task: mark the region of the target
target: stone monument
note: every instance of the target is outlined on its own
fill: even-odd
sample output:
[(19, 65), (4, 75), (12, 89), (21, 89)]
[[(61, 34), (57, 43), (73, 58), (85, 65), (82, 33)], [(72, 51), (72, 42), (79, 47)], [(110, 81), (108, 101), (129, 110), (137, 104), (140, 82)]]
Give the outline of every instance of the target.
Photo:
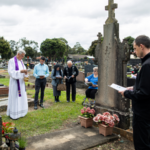
[(126, 67), (128, 61), (130, 57), (129, 48), (127, 43), (124, 39), (122, 43), (121, 44), (119, 37), (119, 26), (118, 22), (115, 17), (115, 13), (114, 10), (119, 6), (116, 4), (114, 4), (114, 0), (109, 0), (109, 5), (104, 8), (109, 11), (108, 15), (109, 14), (108, 18), (105, 23), (104, 28), (104, 39), (102, 43), (101, 40), (102, 35), (100, 32), (98, 35), (98, 43), (95, 52), (96, 59), (98, 66), (99, 72), (98, 79), (99, 77), (98, 86), (98, 91), (96, 94), (96, 108), (97, 112), (101, 112), (107, 111), (118, 114), (121, 120), (118, 126), (124, 129), (128, 129), (129, 127), (129, 116), (130, 100), (124, 98), (115, 90), (109, 87), (112, 83), (113, 83), (127, 87)]

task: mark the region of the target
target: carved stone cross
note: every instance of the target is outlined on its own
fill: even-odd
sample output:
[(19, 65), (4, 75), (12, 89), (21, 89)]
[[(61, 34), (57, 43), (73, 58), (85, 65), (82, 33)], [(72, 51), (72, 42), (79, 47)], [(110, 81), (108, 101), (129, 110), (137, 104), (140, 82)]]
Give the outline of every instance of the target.
[(98, 38), (98, 42), (101, 43), (101, 40), (102, 34), (99, 32), (97, 36)]
[(109, 11), (109, 15), (108, 18), (105, 23), (108, 24), (114, 23), (118, 21), (115, 19), (115, 12), (114, 12), (117, 7), (118, 9), (118, 4), (114, 4), (114, 0), (109, 0), (109, 5), (107, 6), (105, 6), (105, 10), (108, 10)]

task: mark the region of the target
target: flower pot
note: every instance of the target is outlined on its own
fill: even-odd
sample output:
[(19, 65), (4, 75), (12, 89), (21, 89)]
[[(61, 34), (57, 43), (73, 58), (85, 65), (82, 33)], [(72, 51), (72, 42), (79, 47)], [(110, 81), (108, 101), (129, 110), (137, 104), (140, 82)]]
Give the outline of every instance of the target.
[(92, 127), (93, 123), (93, 118), (85, 118), (81, 116), (79, 116), (80, 120), (81, 127), (82, 126), (86, 128), (91, 127)]
[(113, 127), (111, 127), (101, 124), (99, 124), (99, 133), (105, 136), (110, 135), (112, 135), (113, 131)]

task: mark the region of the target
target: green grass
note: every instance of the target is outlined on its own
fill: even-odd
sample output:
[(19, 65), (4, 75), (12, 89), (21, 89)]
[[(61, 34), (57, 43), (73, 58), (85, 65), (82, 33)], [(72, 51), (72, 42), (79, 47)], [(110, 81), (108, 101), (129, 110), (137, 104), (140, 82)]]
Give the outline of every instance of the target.
[[(13, 122), (17, 125), (16, 126), (20, 133), (21, 132), (23, 136), (28, 137), (43, 134), (45, 133), (54, 131), (54, 130), (62, 128), (62, 125), (68, 120), (70, 120), (72, 122), (76, 120), (77, 120), (78, 115), (80, 115), (80, 111), (83, 106), (81, 105), (85, 96), (86, 95), (81, 95), (77, 94), (76, 97), (76, 101), (74, 104), (73, 102), (67, 103), (66, 100), (66, 92), (61, 92), (61, 94), (60, 99), (61, 103), (53, 103), (54, 101), (53, 93), (52, 89), (46, 88), (45, 90), (45, 94), (44, 101), (51, 104), (52, 105), (45, 109), (40, 109), (36, 111), (28, 112), (28, 114), (23, 118), (18, 119), (20, 120), (11, 120), (8, 116), (4, 115), (2, 116), (3, 122)], [(33, 98), (34, 96), (35, 90), (27, 90), (27, 94), (32, 96)], [(9, 81), (5, 79), (5, 83), (8, 83)], [(0, 78), (0, 83), (2, 83), (1, 80)], [(39, 96), (40, 98), (40, 93)]]
[[(0, 83), (6, 85), (4, 86), (9, 86), (9, 78), (0, 78)], [(29, 85), (35, 85), (33, 83), (29, 82), (25, 82), (25, 85), (31, 84)]]

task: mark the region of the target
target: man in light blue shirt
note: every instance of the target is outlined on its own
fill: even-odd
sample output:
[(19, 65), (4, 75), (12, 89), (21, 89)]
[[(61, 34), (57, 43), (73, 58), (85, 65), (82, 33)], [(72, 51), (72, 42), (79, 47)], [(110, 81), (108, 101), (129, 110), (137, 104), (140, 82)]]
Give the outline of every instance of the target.
[(49, 75), (49, 70), (47, 65), (43, 63), (45, 62), (45, 57), (41, 57), (40, 59), (40, 63), (36, 65), (35, 65), (33, 74), (36, 79), (35, 84), (35, 94), (34, 105), (34, 109), (36, 110), (38, 109), (37, 105), (38, 101), (38, 96), (40, 88), (41, 88), (41, 95), (40, 104), (39, 106), (43, 108), (44, 108), (43, 104), (44, 92), (46, 84), (46, 79)]

